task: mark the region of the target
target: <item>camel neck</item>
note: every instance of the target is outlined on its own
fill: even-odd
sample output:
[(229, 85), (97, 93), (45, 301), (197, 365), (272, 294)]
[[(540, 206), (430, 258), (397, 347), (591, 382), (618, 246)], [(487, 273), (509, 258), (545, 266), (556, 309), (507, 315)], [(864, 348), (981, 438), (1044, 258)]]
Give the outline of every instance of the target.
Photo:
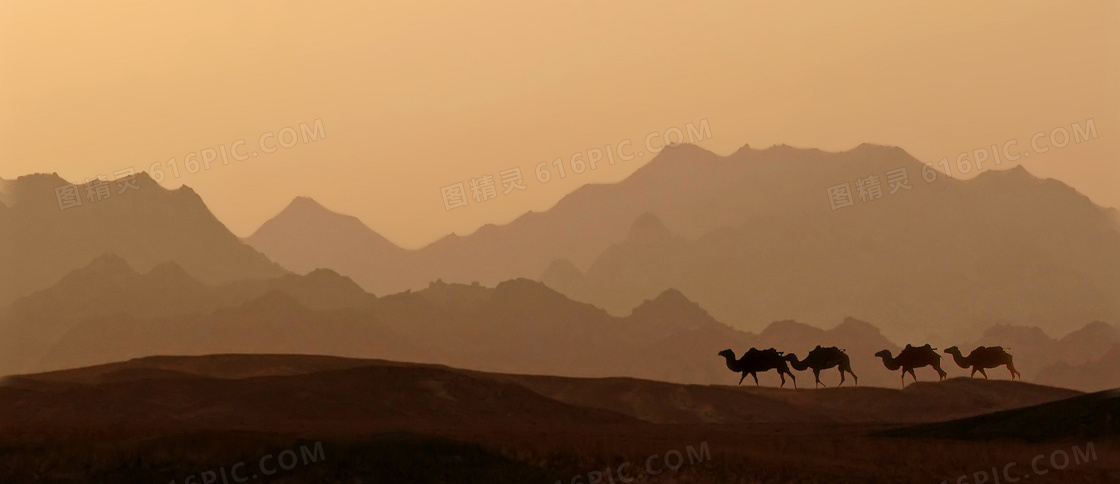
[(734, 356), (735, 355), (723, 355), (726, 361), (726, 365), (730, 370), (734, 371), (738, 371), (738, 363)]
[(901, 367), (901, 363), (897, 361), (894, 357), (886, 356), (882, 356), (884, 364), (888, 369), (892, 371), (897, 370)]

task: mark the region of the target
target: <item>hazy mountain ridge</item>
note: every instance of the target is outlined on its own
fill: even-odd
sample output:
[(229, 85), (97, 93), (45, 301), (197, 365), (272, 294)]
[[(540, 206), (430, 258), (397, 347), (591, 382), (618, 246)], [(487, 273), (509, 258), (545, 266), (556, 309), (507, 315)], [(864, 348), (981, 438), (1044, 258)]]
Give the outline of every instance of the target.
[(1120, 368), (1120, 343), (1114, 342), (1107, 352), (1097, 358), (1079, 364), (1062, 361), (1055, 362), (1039, 371), (1036, 380), (1042, 384), (1055, 385), (1071, 388), (1077, 388), (1086, 391), (1097, 391), (1120, 388), (1120, 378), (1117, 374), (1117, 368)]
[[(407, 273), (396, 275), (385, 273), (362, 275), (347, 272), (348, 267), (330, 267), (361, 281), (369, 291), (386, 286), (391, 292), (420, 287), (437, 278), (453, 282), (479, 281), (487, 286), (518, 277), (536, 277), (558, 257), (585, 268), (597, 255), (626, 234), (633, 220), (646, 211), (665, 219), (667, 226), (687, 237), (697, 237), (719, 227), (739, 227), (744, 221), (776, 211), (829, 212), (824, 188), (870, 174), (907, 166), (911, 182), (919, 181), (922, 164), (897, 148), (864, 144), (848, 151), (836, 153), (779, 146), (757, 151), (746, 146), (725, 158), (691, 144), (665, 149), (625, 180), (610, 185), (586, 184), (561, 199), (555, 206), (544, 212), (529, 212), (504, 226), (486, 225), (467, 236), (449, 235), (421, 249), (407, 252)], [(270, 231), (269, 236), (246, 239), (267, 254), (304, 254), (303, 260), (291, 264), (305, 267), (328, 256), (329, 251), (317, 246), (313, 237), (295, 232), (282, 235), (293, 243), (278, 239), (280, 235)], [(390, 264), (392, 259), (378, 253), (367, 255), (368, 259), (348, 263), (358, 268), (371, 263)], [(297, 223), (270, 224), (295, 228)]]
[[(710, 310), (720, 320), (746, 325), (791, 318), (816, 324), (853, 315), (872, 320), (891, 322), (882, 327), (896, 339), (923, 338), (938, 330), (954, 335), (989, 320), (1004, 319), (1065, 333), (1090, 320), (1120, 320), (1120, 236), (1107, 213), (1070, 188), (1052, 180), (1038, 180), (1019, 168), (1004, 173), (994, 172), (963, 183), (911, 194), (873, 206), (849, 207), (833, 213), (758, 217), (739, 228), (718, 229), (693, 240), (668, 236), (640, 242), (628, 238), (612, 245), (582, 274), (565, 261), (554, 262), (540, 279), (570, 296), (622, 314), (638, 300), (674, 286)], [(993, 185), (1010, 184), (1014, 189), (989, 189)], [(634, 225), (654, 223), (647, 219)]]
[[(792, 321), (775, 321), (758, 335), (733, 329), (673, 288), (637, 305), (627, 316), (617, 317), (591, 305), (572, 300), (538, 282), (520, 278), (492, 287), (434, 282), (426, 289), (376, 297), (361, 290), (353, 281), (327, 270), (260, 281), (243, 281), (215, 287), (200, 283), (170, 263), (140, 275), (119, 257), (105, 256), (65, 277), (58, 285), (18, 300), (0, 319), (0, 373), (62, 369), (161, 354), (195, 355), (221, 353), (302, 353), (434, 363), (485, 371), (589, 377), (625, 376), (680, 383), (733, 384), (739, 379), (716, 353), (729, 347), (739, 354), (751, 347), (775, 347), (803, 358), (817, 345), (842, 347), (848, 353), (861, 384), (895, 387), (899, 377), (871, 355), (880, 349), (899, 350), (876, 326), (850, 317), (828, 330)], [(1030, 382), (1035, 368), (1058, 361), (1077, 363), (1099, 352), (1104, 336), (1116, 333), (1109, 324), (1097, 323), (1063, 338), (1060, 361), (1047, 356), (1057, 339), (1034, 350), (1002, 335), (1009, 331), (995, 326), (983, 341), (1010, 346)], [(824, 384), (834, 387), (839, 380), (833, 369), (822, 373)], [(777, 377), (771, 372), (759, 375), (763, 385), (777, 385)], [(952, 376), (967, 374), (953, 366), (947, 354), (943, 363)], [(811, 372), (798, 372), (801, 388), (812, 384)], [(1015, 328), (1009, 334), (1044, 334), (1028, 328)], [(932, 373), (920, 372), (919, 379), (930, 381)]]
[[(384, 243), (366, 253), (344, 259), (293, 224), (265, 224), (288, 229), (247, 239), (264, 252), (282, 257), (303, 253), (290, 266), (328, 265), (382, 294), (422, 287), (432, 280), (493, 284), (518, 277), (538, 278), (575, 299), (595, 304), (618, 316), (667, 289), (674, 287), (709, 310), (718, 319), (739, 328), (759, 328), (775, 320), (794, 319), (820, 326), (851, 316), (877, 322), (894, 339), (922, 339), (939, 330), (945, 338), (964, 336), (969, 328), (1003, 319), (1064, 334), (1092, 320), (1120, 321), (1120, 234), (1114, 210), (1103, 209), (1061, 182), (1036, 178), (1020, 167), (986, 172), (965, 182), (934, 171), (899, 148), (865, 144), (840, 153), (780, 146), (758, 151), (746, 146), (725, 158), (689, 144), (666, 150), (620, 183), (582, 186), (544, 213), (529, 213), (504, 226), (487, 225), (469, 236), (449, 236), (419, 250), (401, 251)], [(848, 182), (856, 205), (831, 211), (825, 188)], [(883, 190), (882, 199), (860, 202), (856, 179), (877, 174)], [(891, 194), (886, 172), (905, 168), (910, 187)]]
[[(327, 270), (316, 271), (305, 276), (288, 274), (275, 279), (238, 281), (221, 286), (211, 286), (197, 281), (172, 262), (162, 264), (141, 275), (122, 258), (109, 254), (97, 258), (88, 265), (65, 276), (56, 285), (17, 300), (0, 313), (0, 329), (6, 349), (0, 352), (0, 366), (6, 371), (25, 371), (36, 368), (61, 368), (68, 364), (109, 361), (114, 356), (124, 358), (163, 353), (199, 354), (218, 347), (205, 335), (221, 329), (212, 327), (223, 308), (237, 307), (273, 294), (284, 294), (279, 302), (291, 302), (285, 306), (321, 310), (325, 319), (336, 309), (367, 310), (376, 298), (364, 292), (353, 282)], [(269, 313), (274, 309), (265, 305), (248, 309), (249, 313)], [(335, 342), (334, 352), (347, 348), (350, 341), (340, 338)], [(315, 315), (304, 313), (310, 326)], [(329, 332), (331, 324), (324, 322), (322, 331)], [(324, 351), (332, 351), (329, 345), (318, 347)]]
[[(308, 197), (297, 197), (279, 214), (265, 223), (245, 241), (280, 265), (300, 274), (320, 268), (330, 268), (354, 279), (376, 295), (389, 292), (387, 287), (380, 286), (378, 281), (386, 275), (406, 270), (405, 259), (407, 251), (398, 247), (366, 226), (357, 218), (332, 212)], [(313, 246), (317, 250), (303, 250)]]
[(188, 187), (167, 191), (143, 172), (134, 177), (135, 189), (109, 181), (109, 198), (92, 201), (87, 197), (89, 185), (77, 185), (77, 191), (83, 205), (61, 209), (55, 190), (69, 183), (55, 174), (37, 174), (6, 181), (5, 197), (8, 205), (0, 219), (0, 292), (0, 307), (19, 297), (53, 285), (70, 272), (107, 253), (116, 254), (144, 272), (162, 263), (175, 262), (194, 278), (207, 283), (218, 284), (240, 279), (276, 277), (286, 272), (258, 252), (242, 242), (215, 218), (198, 195)]

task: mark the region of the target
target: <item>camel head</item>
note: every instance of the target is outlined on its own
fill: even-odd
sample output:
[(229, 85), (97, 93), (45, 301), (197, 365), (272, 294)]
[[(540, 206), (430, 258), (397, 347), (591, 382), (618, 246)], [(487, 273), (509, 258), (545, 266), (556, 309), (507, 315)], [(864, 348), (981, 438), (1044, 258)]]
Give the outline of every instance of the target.
[(952, 346), (945, 349), (944, 353), (952, 355), (954, 361), (959, 367), (963, 368), (967, 368), (972, 366), (971, 355), (968, 357), (963, 356), (959, 350), (958, 346)]
[(802, 361), (797, 358), (796, 354), (792, 353), (787, 353), (782, 358), (788, 362), (794, 369), (799, 371), (803, 371), (809, 368), (808, 357), (806, 360)]
[[(884, 349), (876, 353), (875, 352), (875, 356), (881, 358), (883, 361), (884, 366), (890, 370), (896, 370), (902, 366), (902, 362), (899, 361), (894, 358), (889, 350)], [(900, 357), (902, 354), (900, 352)]]
[(732, 349), (724, 349), (717, 354), (725, 359), (725, 363), (728, 369), (737, 372), (743, 371), (743, 363), (740, 361), (735, 359), (735, 355)]

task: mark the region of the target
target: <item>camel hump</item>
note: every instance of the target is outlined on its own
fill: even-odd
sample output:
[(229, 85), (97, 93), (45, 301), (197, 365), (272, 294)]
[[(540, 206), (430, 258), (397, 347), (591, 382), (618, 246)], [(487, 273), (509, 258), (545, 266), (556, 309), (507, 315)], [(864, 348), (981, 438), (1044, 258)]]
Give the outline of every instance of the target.
[(1008, 354), (1007, 349), (1001, 346), (991, 346), (987, 347), (981, 347), (974, 351), (974, 353), (990, 355)]

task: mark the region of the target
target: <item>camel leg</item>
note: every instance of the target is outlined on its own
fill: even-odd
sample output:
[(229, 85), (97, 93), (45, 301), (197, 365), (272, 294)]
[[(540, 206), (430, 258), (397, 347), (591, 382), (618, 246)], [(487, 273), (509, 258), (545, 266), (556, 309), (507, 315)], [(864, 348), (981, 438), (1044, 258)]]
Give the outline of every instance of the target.
[(786, 369), (785, 371), (788, 373), (793, 382), (794, 388), (797, 389), (796, 377), (794, 375), (790, 370)]
[(978, 368), (977, 367), (973, 367), (972, 372), (971, 370), (970, 378), (973, 378), (975, 374), (978, 370)]
[(741, 378), (739, 382), (739, 384), (740, 386), (743, 380), (744, 380), (747, 375), (747, 372), (742, 372)]
[(858, 386), (858, 377), (851, 368), (850, 364), (847, 364), (841, 367), (841, 385), (844, 381), (844, 375), (845, 371), (853, 376), (855, 386)]
[(756, 387), (759, 386), (759, 383), (757, 378), (757, 374), (754, 372), (752, 372), (750, 373), (754, 380), (756, 384)]
[(989, 379), (984, 369), (983, 368), (979, 368), (979, 372), (983, 375), (986, 380), (988, 380)]
[(845, 376), (844, 371), (842, 366), (839, 367), (840, 379), (841, 377), (838, 387), (842, 385), (845, 381)]
[(1017, 371), (1014, 366), (1013, 361), (1009, 359), (1009, 360), (1006, 365), (1006, 366), (1011, 373), (1012, 375), (1012, 379), (1014, 380), (1017, 375), (1020, 381), (1022, 380), (1020, 372)]
[(939, 375), (939, 381), (945, 380), (948, 374), (942, 369), (940, 364), (938, 361), (934, 361), (932, 365)]
[(912, 376), (912, 378), (916, 384), (917, 380), (916, 375), (913, 368), (911, 368), (906, 371)]
[(814, 368), (813, 370), (815, 378), (815, 388), (819, 387), (817, 386), (819, 385), (823, 385), (823, 382), (820, 381), (819, 376), (820, 372), (819, 370)]

